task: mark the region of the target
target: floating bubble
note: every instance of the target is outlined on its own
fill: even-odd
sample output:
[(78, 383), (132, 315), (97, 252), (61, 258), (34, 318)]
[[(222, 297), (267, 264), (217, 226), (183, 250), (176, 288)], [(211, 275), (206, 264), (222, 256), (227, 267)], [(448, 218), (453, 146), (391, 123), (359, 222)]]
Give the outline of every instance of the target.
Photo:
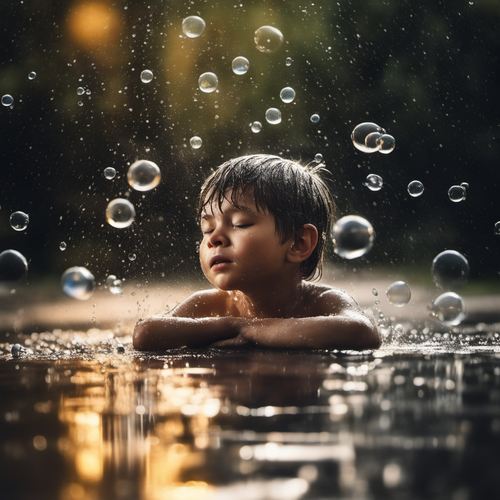
[(375, 235), (372, 225), (365, 219), (359, 216), (345, 216), (337, 221), (334, 226), (331, 235), (334, 246), (334, 251), (340, 256), (347, 259), (352, 259), (360, 257), (366, 254), (373, 246)]
[(456, 251), (452, 250), (446, 250), (437, 255), (432, 262), (431, 271), (435, 283), (445, 289), (454, 289), (464, 284), (468, 277), (469, 273), (469, 265), (467, 260), (463, 255)]
[(1, 101), (2, 105), (7, 107), (12, 105), (14, 101), (13, 97), (9, 94), (6, 94), (2, 96)]
[(25, 213), (21, 211), (17, 211), (13, 213), (12, 213), (10, 217), (10, 224), (13, 229), (17, 231), (24, 231), (27, 227), (29, 223), (29, 216)]
[(421, 196), (424, 190), (424, 186), (420, 181), (416, 180), (409, 182), (407, 189), (408, 193), (413, 197), (417, 197)]
[(293, 59), (291, 57), (287, 57), (285, 61), (286, 66), (291, 66), (292, 62), (293, 64)]
[(253, 133), (258, 133), (261, 131), (262, 127), (262, 126), (261, 122), (257, 121), (254, 121), (251, 125), (251, 129)]
[(62, 241), (59, 246), (59, 248), (61, 251), (65, 251), (67, 247), (67, 246), (66, 242)]
[(232, 64), (232, 69), (234, 73), (238, 75), (242, 75), (246, 73), (248, 71), (249, 67), (249, 60), (244, 57), (240, 56), (233, 59)]
[(85, 89), (82, 87), (78, 87), (76, 93), (80, 96), (84, 94), (85, 93)]
[(285, 103), (291, 103), (294, 99), (296, 94), (294, 89), (290, 87), (284, 87), (280, 92), (280, 96), (281, 100)]
[(128, 256), (128, 259), (131, 261), (135, 261), (137, 257), (138, 256), (134, 253), (130, 253)]
[(494, 228), (494, 234), (498, 236), (500, 236), (500, 221), (499, 221), (495, 223)]
[(200, 90), (206, 93), (210, 93), (215, 91), (218, 85), (218, 78), (214, 73), (210, 72), (204, 72), (199, 78), (198, 82)]
[(366, 144), (366, 140), (368, 135), (373, 133), (377, 133), (381, 135), (385, 134), (385, 130), (380, 127), (376, 124), (372, 122), (364, 122), (357, 125), (353, 130), (351, 134), (351, 139), (355, 147), (359, 150), (366, 153), (372, 153), (378, 150), (378, 147), (375, 143), (374, 147), (368, 147)]
[(115, 275), (109, 275), (106, 279), (106, 285), (111, 293), (115, 295), (120, 295), (123, 291), (123, 285), (122, 280), (118, 279)]
[(133, 223), (135, 216), (135, 209), (131, 202), (125, 199), (118, 198), (111, 201), (108, 205), (106, 209), (106, 218), (108, 223), (112, 226), (116, 228), (124, 228), (129, 226)]
[(314, 161), (318, 163), (321, 163), (323, 160), (323, 155), (321, 153), (317, 153), (314, 158)]
[(159, 167), (153, 162), (146, 160), (139, 160), (130, 165), (127, 175), (127, 179), (130, 186), (137, 191), (148, 191), (154, 189), (159, 184), (161, 177), (161, 173)]
[(383, 185), (383, 181), (382, 177), (376, 174), (369, 174), (366, 178), (364, 185), (370, 189), (372, 191), (378, 191), (382, 189)]
[(461, 185), (454, 185), (449, 188), (448, 193), (449, 199), (454, 202), (460, 202), (466, 199), (466, 190), (469, 184), (466, 184), (466, 188), (463, 184)]
[(0, 253), (0, 282), (18, 282), (24, 279), (27, 275), (28, 265), (26, 258), (19, 252), (15, 250), (9, 249)]
[(116, 172), (115, 168), (111, 167), (106, 167), (104, 170), (104, 177), (109, 180), (113, 179), (115, 177), (116, 173)]
[(395, 138), (392, 136), (388, 134), (383, 134), (382, 136), (377, 139), (376, 143), (378, 147), (378, 152), (382, 153), (383, 154), (388, 154), (394, 150), (395, 148)]
[(146, 69), (141, 72), (140, 78), (143, 83), (149, 83), (152, 81), (154, 76), (152, 71)]
[(319, 114), (313, 114), (312, 116), (311, 114), (310, 121), (313, 123), (318, 123), (320, 119), (320, 118)]
[(435, 299), (432, 306), (432, 310), (443, 324), (453, 326), (459, 325), (466, 317), (466, 310), (464, 301), (460, 296), (452, 292), (446, 292)]
[(277, 124), (281, 123), (282, 119), (281, 111), (279, 109), (275, 108), (268, 108), (265, 114), (266, 121), (271, 124)]
[(197, 136), (193, 136), (190, 140), (190, 146), (194, 149), (199, 149), (202, 145), (202, 140), (201, 138)]
[(33, 71), (28, 74), (28, 79), (30, 80), (34, 80), (36, 77), (36, 72)]
[(402, 307), (406, 305), (410, 301), (411, 297), (411, 291), (408, 285), (403, 281), (396, 281), (389, 286), (386, 292), (387, 297), (390, 303), (397, 307)]
[(284, 40), (283, 35), (279, 29), (269, 26), (263, 26), (256, 30), (254, 37), (254, 41), (258, 50), (264, 53), (269, 53), (274, 52), (280, 48)]
[(185, 35), (190, 38), (194, 38), (198, 37), (202, 34), (204, 30), (206, 25), (204, 20), (200, 17), (196, 16), (189, 16), (183, 20), (182, 25), (182, 30)]
[(94, 276), (84, 267), (75, 266), (68, 269), (62, 274), (61, 281), (62, 287), (65, 294), (73, 298), (80, 300), (86, 300), (92, 296), (94, 289)]
[(374, 288), (372, 289), (372, 293), (374, 296), (378, 296), (378, 292), (376, 288)]

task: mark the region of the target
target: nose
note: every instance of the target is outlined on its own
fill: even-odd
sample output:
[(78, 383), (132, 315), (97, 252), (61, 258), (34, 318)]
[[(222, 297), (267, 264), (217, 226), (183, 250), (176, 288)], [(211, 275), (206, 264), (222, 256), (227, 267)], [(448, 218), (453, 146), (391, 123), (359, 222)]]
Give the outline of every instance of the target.
[(227, 246), (229, 241), (222, 227), (217, 225), (209, 235), (207, 242), (209, 248), (217, 247), (222, 246)]

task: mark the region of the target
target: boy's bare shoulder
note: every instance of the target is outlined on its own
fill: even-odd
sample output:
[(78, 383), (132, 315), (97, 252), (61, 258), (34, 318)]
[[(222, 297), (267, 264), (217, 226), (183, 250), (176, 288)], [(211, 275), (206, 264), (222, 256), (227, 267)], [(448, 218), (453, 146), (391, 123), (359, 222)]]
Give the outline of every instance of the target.
[(335, 315), (350, 311), (360, 312), (360, 308), (354, 298), (344, 291), (340, 289), (330, 286), (311, 283), (304, 283), (305, 289), (306, 301), (311, 311), (311, 315), (316, 315), (331, 314)]
[(193, 317), (191, 318), (218, 316), (227, 315), (227, 307), (229, 296), (228, 292), (215, 289), (205, 290), (197, 291), (173, 309), (170, 314), (172, 316)]

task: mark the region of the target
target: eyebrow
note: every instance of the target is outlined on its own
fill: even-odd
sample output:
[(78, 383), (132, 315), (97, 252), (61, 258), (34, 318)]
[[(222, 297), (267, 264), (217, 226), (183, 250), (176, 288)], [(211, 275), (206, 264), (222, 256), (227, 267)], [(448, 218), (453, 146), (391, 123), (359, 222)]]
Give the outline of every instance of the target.
[[(220, 213), (228, 213), (230, 214), (236, 212), (247, 212), (252, 214), (256, 214), (258, 212), (246, 206), (241, 206), (231, 205), (231, 207), (227, 209)], [(200, 216), (201, 219), (206, 219), (210, 217), (213, 217), (213, 214), (208, 213), (205, 211), (203, 211)]]

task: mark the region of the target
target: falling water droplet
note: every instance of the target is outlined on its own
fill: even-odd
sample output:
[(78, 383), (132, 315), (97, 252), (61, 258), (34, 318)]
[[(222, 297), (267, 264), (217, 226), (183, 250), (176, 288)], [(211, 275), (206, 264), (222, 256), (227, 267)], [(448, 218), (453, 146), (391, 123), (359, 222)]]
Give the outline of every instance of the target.
[(153, 162), (146, 160), (138, 160), (131, 165), (127, 174), (127, 179), (130, 186), (137, 191), (148, 191), (154, 189), (159, 184), (161, 177), (161, 173), (159, 167)]
[(263, 26), (256, 30), (254, 37), (254, 41), (258, 50), (264, 53), (269, 53), (274, 52), (280, 48), (284, 40), (283, 35), (279, 29), (269, 26)]
[(185, 35), (190, 38), (194, 38), (198, 37), (202, 34), (204, 30), (206, 25), (204, 20), (200, 17), (196, 16), (189, 16), (183, 20), (182, 25), (182, 30)]
[(319, 114), (313, 114), (312, 116), (311, 114), (310, 121), (313, 123), (318, 123), (320, 121), (320, 117)]
[(131, 202), (125, 199), (118, 198), (111, 201), (108, 205), (106, 209), (106, 218), (108, 223), (112, 226), (116, 228), (124, 228), (130, 226), (133, 222), (135, 218), (135, 209)]
[(199, 149), (202, 145), (202, 140), (201, 138), (197, 136), (193, 136), (190, 140), (190, 146), (194, 149)]
[(267, 122), (274, 125), (277, 124), (281, 123), (282, 119), (281, 111), (279, 109), (275, 108), (270, 108), (266, 110), (265, 117)]
[(94, 289), (94, 277), (86, 268), (76, 266), (68, 269), (64, 272), (61, 278), (61, 282), (64, 293), (73, 298), (80, 300), (86, 300), (92, 296)]
[(111, 180), (116, 176), (116, 172), (115, 168), (111, 167), (106, 167), (104, 170), (104, 177), (109, 180)]
[(149, 83), (152, 81), (154, 76), (152, 71), (146, 69), (141, 72), (140, 78), (143, 83)]
[(383, 185), (383, 181), (382, 177), (376, 174), (369, 174), (366, 178), (364, 185), (370, 189), (372, 191), (378, 191), (382, 189)]
[(235, 74), (240, 75), (246, 74), (249, 68), (249, 62), (247, 58), (240, 56), (235, 58), (234, 58), (232, 62), (232, 69)]
[(324, 162), (323, 161), (323, 155), (321, 153), (317, 153), (314, 158), (314, 161), (318, 163)]
[(206, 93), (210, 93), (215, 91), (218, 85), (218, 78), (214, 73), (210, 72), (204, 72), (199, 78), (198, 82), (200, 90)]
[(424, 190), (424, 186), (420, 181), (416, 180), (409, 182), (407, 189), (408, 193), (413, 197), (417, 197), (421, 196)]
[(137, 257), (138, 256), (134, 253), (130, 253), (128, 256), (128, 259), (131, 261), (135, 261)]
[(22, 280), (27, 276), (28, 264), (26, 258), (19, 252), (15, 250), (9, 249), (0, 253), (0, 282), (17, 282)]
[(411, 291), (408, 285), (403, 281), (396, 281), (389, 286), (386, 292), (387, 297), (390, 303), (397, 307), (402, 307), (406, 305), (410, 301), (411, 297)]
[(24, 231), (27, 227), (29, 223), (29, 216), (25, 213), (21, 211), (17, 211), (13, 213), (12, 213), (10, 217), (10, 224), (13, 229), (17, 231)]
[(284, 87), (280, 92), (280, 96), (281, 100), (285, 103), (291, 103), (294, 99), (296, 94), (294, 89), (290, 87)]
[(340, 256), (347, 259), (352, 259), (360, 257), (366, 254), (373, 246), (375, 235), (372, 225), (365, 219), (359, 216), (345, 216), (337, 221), (334, 226), (331, 235), (334, 246), (334, 251)]

